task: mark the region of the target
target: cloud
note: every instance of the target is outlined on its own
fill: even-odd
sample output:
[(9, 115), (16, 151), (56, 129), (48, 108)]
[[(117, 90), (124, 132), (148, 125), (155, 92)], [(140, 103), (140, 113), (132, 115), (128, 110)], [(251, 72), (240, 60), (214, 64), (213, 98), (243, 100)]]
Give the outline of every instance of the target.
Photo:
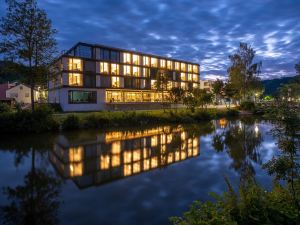
[[(39, 2), (40, 6), (45, 9), (53, 22), (53, 26), (60, 31), (57, 35), (60, 50), (66, 50), (79, 41), (103, 44), (127, 49), (131, 49), (201, 63), (201, 74), (202, 78), (214, 76), (225, 77), (229, 64), (228, 55), (235, 52), (240, 42), (247, 42), (256, 50), (257, 56), (256, 60), (263, 60), (262, 78), (271, 78), (279, 76), (290, 76), (295, 74), (294, 64), (300, 61), (299, 51), (300, 47), (300, 1), (256, 0), (243, 1), (237, 0), (208, 0), (204, 1), (186, 0), (135, 0), (91, 0), (87, 1), (77, 0), (68, 1), (62, 0), (45, 0)], [(5, 4), (0, 5), (0, 14), (4, 16)]]

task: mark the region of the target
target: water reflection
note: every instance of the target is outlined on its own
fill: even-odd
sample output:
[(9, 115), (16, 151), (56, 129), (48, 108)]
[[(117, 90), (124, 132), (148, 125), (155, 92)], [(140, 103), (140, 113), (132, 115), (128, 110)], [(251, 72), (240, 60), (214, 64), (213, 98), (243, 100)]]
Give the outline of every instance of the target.
[(85, 188), (93, 185), (97, 185), (155, 169), (164, 167), (174, 163), (198, 156), (200, 153), (200, 148), (199, 143), (200, 139), (199, 135), (195, 135), (195, 130), (191, 129), (190, 133), (181, 126), (172, 127), (170, 126), (162, 126), (154, 128), (136, 131), (114, 131), (96, 134), (91, 138), (78, 141), (74, 140), (66, 135), (60, 135), (57, 139), (54, 145), (53, 150), (49, 152), (49, 159), (60, 175), (66, 178), (71, 178), (79, 188)]

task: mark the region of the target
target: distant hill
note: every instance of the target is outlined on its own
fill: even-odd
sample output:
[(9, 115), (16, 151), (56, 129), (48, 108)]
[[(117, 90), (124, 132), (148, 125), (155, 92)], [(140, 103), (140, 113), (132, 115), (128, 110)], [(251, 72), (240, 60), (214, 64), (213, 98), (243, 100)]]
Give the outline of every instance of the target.
[(285, 84), (286, 84), (291, 81), (294, 77), (284, 77), (282, 78), (275, 79), (269, 80), (263, 80), (262, 82), (264, 86), (265, 90), (265, 95), (272, 95), (276, 92), (279, 87)]

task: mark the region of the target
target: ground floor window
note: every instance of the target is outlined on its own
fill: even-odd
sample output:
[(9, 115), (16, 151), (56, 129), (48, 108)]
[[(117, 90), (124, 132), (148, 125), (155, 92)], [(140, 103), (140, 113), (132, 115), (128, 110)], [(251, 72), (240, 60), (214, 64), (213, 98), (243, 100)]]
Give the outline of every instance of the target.
[[(165, 102), (169, 97), (169, 93), (165, 91), (163, 95), (162, 94), (161, 92), (155, 92), (135, 91), (126, 91), (116, 90), (112, 90), (110, 91), (106, 91), (106, 103), (121, 102), (127, 103), (132, 102), (161, 102), (164, 98)], [(164, 97), (163, 99), (162, 96)]]
[(97, 92), (95, 91), (79, 91), (71, 90), (73, 91), (69, 91), (68, 94), (69, 104), (84, 103), (97, 103)]

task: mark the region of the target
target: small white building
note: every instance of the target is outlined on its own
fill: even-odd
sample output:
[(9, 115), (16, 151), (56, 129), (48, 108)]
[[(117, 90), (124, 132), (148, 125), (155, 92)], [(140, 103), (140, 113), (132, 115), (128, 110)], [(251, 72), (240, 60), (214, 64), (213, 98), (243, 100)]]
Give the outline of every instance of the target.
[(203, 89), (209, 92), (212, 92), (212, 87), (213, 81), (211, 80), (200, 80), (200, 89)]
[[(12, 87), (6, 90), (6, 98), (10, 98), (15, 100), (16, 102), (26, 104), (31, 104), (31, 88), (23, 84), (19, 84), (17, 85)], [(39, 97), (39, 92), (36, 90), (34, 90), (34, 100), (37, 101), (38, 101)]]

